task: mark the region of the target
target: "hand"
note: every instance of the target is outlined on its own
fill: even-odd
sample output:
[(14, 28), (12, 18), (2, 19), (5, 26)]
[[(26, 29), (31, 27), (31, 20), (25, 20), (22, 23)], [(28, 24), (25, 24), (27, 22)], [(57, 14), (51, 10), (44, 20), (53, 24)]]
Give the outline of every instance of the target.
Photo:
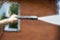
[(9, 23), (12, 23), (17, 22), (18, 18), (16, 17), (19, 15), (14, 14), (8, 19)]
[(3, 26), (9, 23), (12, 23), (17, 22), (18, 18), (17, 19), (17, 15), (13, 14), (10, 18), (6, 19), (0, 20), (0, 26), (3, 25)]

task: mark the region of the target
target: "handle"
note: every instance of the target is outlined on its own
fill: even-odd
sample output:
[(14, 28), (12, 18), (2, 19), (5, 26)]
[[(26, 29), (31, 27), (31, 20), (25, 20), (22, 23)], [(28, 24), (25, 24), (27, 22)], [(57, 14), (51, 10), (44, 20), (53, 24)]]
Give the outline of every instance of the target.
[(37, 20), (39, 18), (36, 16), (19, 16), (16, 18), (20, 19), (31, 20)]

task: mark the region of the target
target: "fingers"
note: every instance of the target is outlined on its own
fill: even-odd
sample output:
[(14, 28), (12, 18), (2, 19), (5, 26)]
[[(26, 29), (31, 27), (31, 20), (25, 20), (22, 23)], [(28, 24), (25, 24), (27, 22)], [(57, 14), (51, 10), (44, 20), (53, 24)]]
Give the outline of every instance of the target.
[(9, 19), (9, 23), (12, 23), (17, 22), (18, 19), (16, 14), (13, 14)]
[(11, 18), (12, 17), (13, 19), (13, 17), (16, 18), (17, 18), (18, 15), (14, 14), (10, 17)]

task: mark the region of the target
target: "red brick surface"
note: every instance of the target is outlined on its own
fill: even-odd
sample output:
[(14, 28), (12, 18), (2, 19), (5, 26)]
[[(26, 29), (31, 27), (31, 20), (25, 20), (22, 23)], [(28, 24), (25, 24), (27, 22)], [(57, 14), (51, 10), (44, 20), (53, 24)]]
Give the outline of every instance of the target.
[[(20, 32), (4, 32), (3, 36), (2, 36), (1, 40), (57, 40), (58, 32), (58, 27), (54, 25), (46, 23), (41, 21), (33, 20), (21, 20), (20, 24), (21, 22), (21, 28)], [(51, 15), (56, 13), (56, 7), (54, 1), (20, 1), (21, 15), (31, 15), (42, 16)]]

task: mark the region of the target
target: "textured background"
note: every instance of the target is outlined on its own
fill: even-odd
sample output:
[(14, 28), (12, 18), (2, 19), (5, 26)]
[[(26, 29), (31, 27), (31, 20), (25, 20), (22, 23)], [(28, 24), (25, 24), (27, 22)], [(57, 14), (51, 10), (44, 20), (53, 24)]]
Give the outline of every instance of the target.
[[(49, 24), (41, 21), (35, 20), (21, 20), (20, 24), (21, 22), (21, 28), (20, 32), (4, 32), (4, 33), (1, 38), (1, 40), (59, 40), (59, 27), (55, 25)], [(40, 0), (14, 0), (17, 1), (20, 3), (20, 7), (21, 15), (26, 16), (26, 15), (30, 15), (43, 16), (51, 15), (56, 14), (56, 8), (55, 1), (53, 0), (44, 0), (46, 1)]]

